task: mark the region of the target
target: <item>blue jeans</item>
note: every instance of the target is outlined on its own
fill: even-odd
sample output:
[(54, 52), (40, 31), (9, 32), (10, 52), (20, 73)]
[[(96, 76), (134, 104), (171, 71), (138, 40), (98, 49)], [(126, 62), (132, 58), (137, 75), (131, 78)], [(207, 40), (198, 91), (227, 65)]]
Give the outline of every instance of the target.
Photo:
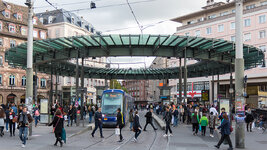
[(19, 130), (19, 136), (22, 142), (22, 144), (26, 145), (26, 141), (28, 133), (28, 127), (20, 127)]
[(177, 126), (178, 124), (178, 116), (176, 117), (174, 117), (174, 122), (173, 126)]
[(93, 115), (89, 114), (89, 123), (93, 122), (92, 121), (92, 116)]
[(136, 140), (138, 136), (139, 136), (141, 132), (141, 130), (137, 129), (139, 130), (135, 131), (135, 138)]
[(39, 120), (40, 116), (34, 116), (35, 122), (35, 126), (37, 126), (38, 122), (40, 119)]
[(130, 122), (130, 130), (132, 130), (133, 124), (133, 122)]
[(9, 125), (9, 121), (6, 121), (6, 131), (8, 131), (9, 127), (8, 129)]

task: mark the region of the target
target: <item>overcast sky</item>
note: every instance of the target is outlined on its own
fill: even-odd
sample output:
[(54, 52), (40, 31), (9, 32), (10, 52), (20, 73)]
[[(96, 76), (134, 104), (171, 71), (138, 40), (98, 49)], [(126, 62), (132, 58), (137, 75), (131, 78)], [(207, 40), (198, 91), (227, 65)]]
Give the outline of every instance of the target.
[[(82, 16), (91, 23), (92, 23), (96, 30), (100, 31), (104, 34), (140, 34), (141, 32), (127, 4), (127, 0), (93, 0), (96, 4), (97, 9), (90, 9), (90, 4), (91, 0), (47, 0), (59, 9), (63, 8), (69, 11), (80, 9), (84, 9), (86, 10), (74, 11), (78, 16)], [(147, 28), (143, 30), (143, 34), (171, 34), (175, 33), (176, 29), (180, 24), (173, 22), (167, 20), (200, 10), (202, 6), (205, 6), (207, 0), (128, 0), (138, 21), (140, 25)], [(43, 12), (47, 10), (55, 10), (55, 8), (49, 6), (49, 4), (44, 0), (32, 0), (35, 1), (34, 6), (35, 7), (34, 12), (36, 13)], [(145, 62), (148, 67), (153, 59), (154, 58), (134, 58), (130, 59), (128, 58), (120, 58), (122, 59), (113, 58), (111, 62)], [(26, 0), (5, 0), (5, 1), (23, 5)], [(140, 67), (145, 65), (140, 63), (141, 64), (134, 64), (134, 66)], [(125, 67), (124, 65), (120, 65), (120, 67)], [(214, 0), (217, 1), (224, 1), (222, 0)], [(124, 28), (128, 29), (122, 30)]]

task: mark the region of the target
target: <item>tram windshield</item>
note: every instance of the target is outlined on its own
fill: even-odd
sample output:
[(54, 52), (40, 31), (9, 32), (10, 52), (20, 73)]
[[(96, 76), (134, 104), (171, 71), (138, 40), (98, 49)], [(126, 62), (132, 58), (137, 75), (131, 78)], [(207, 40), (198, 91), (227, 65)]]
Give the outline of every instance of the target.
[(105, 114), (115, 114), (117, 113), (117, 109), (122, 107), (123, 95), (122, 93), (104, 93), (102, 97), (102, 113)]

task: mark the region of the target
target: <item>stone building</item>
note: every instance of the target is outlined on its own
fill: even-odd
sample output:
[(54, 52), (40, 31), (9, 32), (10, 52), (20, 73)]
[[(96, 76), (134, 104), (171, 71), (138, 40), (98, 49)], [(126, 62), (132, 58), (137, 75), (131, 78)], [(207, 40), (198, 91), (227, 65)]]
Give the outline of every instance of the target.
[[(1, 10), (0, 17), (0, 104), (5, 104), (10, 102), (14, 102), (17, 104), (25, 102), (26, 82), (26, 72), (25, 70), (8, 64), (5, 60), (5, 51), (9, 49), (10, 47), (14, 47), (18, 45), (27, 41), (27, 37), (28, 31), (27, 32), (28, 9), (27, 7), (14, 4), (6, 2), (0, 0), (0, 12)], [(38, 78), (37, 87), (38, 87), (37, 94), (38, 99), (44, 98), (48, 98), (48, 88), (46, 83), (50, 78), (45, 74), (38, 74)], [(34, 28), (33, 32), (34, 40), (47, 39), (47, 28), (45, 28), (35, 15), (33, 19)]]

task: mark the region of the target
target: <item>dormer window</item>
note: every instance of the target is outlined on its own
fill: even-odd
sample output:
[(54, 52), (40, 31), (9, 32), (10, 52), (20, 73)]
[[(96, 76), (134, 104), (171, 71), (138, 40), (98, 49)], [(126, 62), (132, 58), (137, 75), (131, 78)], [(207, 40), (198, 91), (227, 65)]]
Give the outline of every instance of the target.
[(48, 24), (54, 23), (53, 22), (53, 16), (49, 16), (48, 19)]
[(3, 26), (1, 21), (0, 24), (0, 31), (2, 31), (2, 26)]
[(33, 24), (36, 25), (37, 25), (37, 17), (34, 17), (33, 20)]
[(10, 11), (9, 10), (5, 10), (1, 13), (7, 18), (10, 18)]
[(43, 18), (41, 18), (39, 19), (42, 24), (43, 24)]
[(74, 24), (74, 17), (71, 17), (71, 23)]
[(21, 13), (17, 13), (15, 14), (14, 15), (14, 16), (17, 20), (22, 21), (22, 14)]

